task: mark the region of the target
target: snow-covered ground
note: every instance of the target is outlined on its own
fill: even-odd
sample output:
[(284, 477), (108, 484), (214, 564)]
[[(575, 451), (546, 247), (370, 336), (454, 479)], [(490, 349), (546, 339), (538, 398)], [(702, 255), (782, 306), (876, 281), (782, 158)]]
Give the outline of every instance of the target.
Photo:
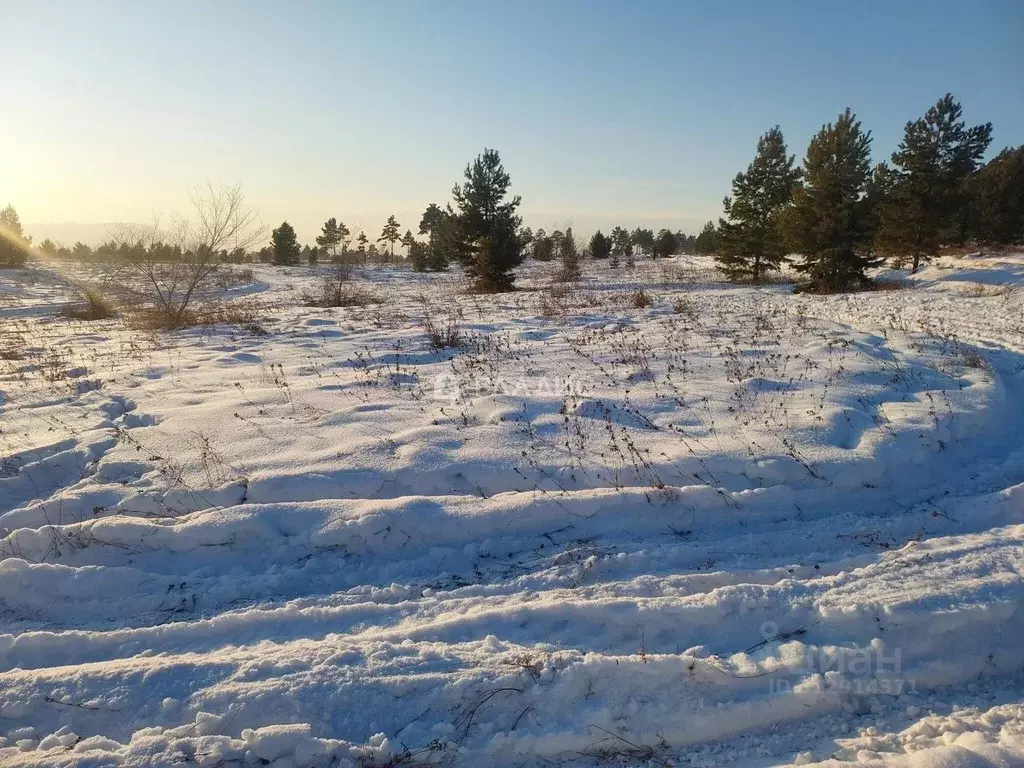
[[(73, 294), (60, 266), (0, 275), (0, 766), (392, 766), (776, 765), (838, 761), (900, 766), (1024, 766), (1024, 254), (943, 259), (913, 278), (913, 289), (827, 297), (721, 284), (706, 261), (684, 256), (629, 272), (589, 263), (582, 283), (568, 291), (549, 291), (554, 265), (527, 265), (514, 295), (470, 296), (457, 277), (373, 268), (357, 278), (380, 302), (341, 310), (298, 306), (319, 279), (308, 269), (261, 269), (228, 300), (258, 304), (259, 322), (164, 333), (129, 330), (119, 320), (81, 322), (56, 315)], [(435, 348), (423, 327), (426, 319), (461, 336), (457, 347)]]

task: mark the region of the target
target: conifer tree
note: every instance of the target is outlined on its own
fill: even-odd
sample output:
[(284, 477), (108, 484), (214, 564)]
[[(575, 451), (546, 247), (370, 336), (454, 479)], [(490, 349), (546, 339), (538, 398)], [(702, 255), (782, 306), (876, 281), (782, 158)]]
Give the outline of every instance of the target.
[(514, 278), (510, 271), (523, 261), (523, 250), (519, 232), (521, 220), (516, 211), (521, 201), (519, 195), (506, 200), (511, 179), (504, 169), (497, 151), (485, 148), (484, 152), (466, 167), (464, 174), (466, 181), (452, 190), (457, 210), (460, 235), (466, 246), (459, 255), (467, 274), (474, 279), (477, 290), (484, 292), (500, 292), (512, 290)]
[(389, 253), (392, 261), (394, 258), (395, 245), (401, 240), (400, 226), (394, 215), (390, 215), (377, 242), (389, 245)]
[(362, 229), (357, 236), (357, 253), (361, 261), (365, 262), (368, 256), (368, 252), (367, 248), (368, 238)]
[(559, 279), (563, 282), (575, 282), (579, 280), (581, 275), (580, 262), (580, 258), (572, 228), (569, 226), (560, 241), (560, 248), (561, 268)]
[(821, 292), (843, 291), (867, 282), (865, 270), (876, 264), (871, 255), (870, 211), (865, 197), (870, 175), (870, 131), (865, 132), (848, 107), (835, 122), (825, 125), (810, 142), (804, 164), (804, 181), (794, 189), (792, 206), (785, 211), (783, 224), (789, 244), (804, 257), (796, 268), (810, 276), (810, 290)]
[(17, 268), (25, 264), (29, 248), (30, 238), (25, 237), (18, 213), (13, 206), (9, 205), (4, 209), (0, 211), (0, 268)]
[(738, 173), (732, 183), (732, 196), (725, 198), (723, 204), (727, 218), (720, 219), (716, 241), (716, 262), (730, 281), (749, 279), (756, 283), (760, 281), (767, 270), (778, 270), (785, 258), (785, 249), (778, 225), (778, 214), (791, 199), (793, 186), (800, 176), (800, 170), (793, 166), (794, 156), (788, 154), (781, 128), (776, 126), (759, 138), (755, 157), (745, 172)]
[(629, 232), (623, 228), (615, 226), (610, 236), (611, 246), (611, 267), (616, 269), (620, 265), (620, 261), (627, 259), (631, 253), (632, 245), (631, 238)]
[(654, 258), (656, 258), (654, 251), (655, 238), (652, 230), (638, 227), (631, 234), (632, 245), (634, 245), (641, 255), (650, 255)]
[(1016, 148), (1006, 148), (976, 173), (969, 182), (968, 187), (970, 198), (970, 232), (979, 242), (989, 244), (1024, 244), (1024, 145)]
[(554, 258), (555, 242), (552, 236), (548, 235), (544, 229), (540, 227), (534, 236), (532, 251), (532, 257), (538, 261), (549, 261)]
[(423, 269), (433, 271), (443, 271), (447, 269), (450, 262), (459, 259), (461, 240), (455, 215), (449, 206), (443, 209), (435, 203), (431, 203), (422, 216), (418, 233), (429, 235), (430, 241), (421, 255), (423, 260)]
[(891, 197), (882, 209), (877, 237), (877, 247), (880, 252), (900, 260), (908, 258), (912, 261), (912, 272), (916, 272), (921, 262), (934, 258), (942, 244), (961, 239), (966, 228), (967, 201), (965, 183), (978, 166), (991, 140), (991, 122), (966, 129), (961, 106), (948, 92), (920, 119), (906, 123), (904, 138), (892, 158), (895, 182)]
[(659, 232), (654, 242), (653, 252), (656, 258), (667, 258), (675, 252), (677, 244), (676, 237), (670, 230), (663, 228)]
[(350, 233), (346, 226), (332, 217), (323, 225), (321, 235), (316, 238), (317, 245), (321, 247), (331, 260), (337, 262), (339, 255), (339, 247), (342, 254), (344, 253), (346, 242)]
[(413, 245), (416, 241), (411, 231), (408, 229), (401, 239), (401, 244), (406, 250), (407, 256), (411, 255), (411, 252)]
[(597, 230), (590, 240), (590, 251), (592, 259), (602, 260), (608, 258), (612, 249), (611, 240), (600, 231), (602, 230)]
[(694, 252), (699, 255), (711, 255), (717, 252), (717, 231), (713, 221), (708, 221), (704, 226), (696, 238), (694, 244)]
[(298, 264), (301, 252), (294, 229), (286, 220), (282, 225), (272, 231), (272, 241), (273, 263), (279, 266), (293, 266)]

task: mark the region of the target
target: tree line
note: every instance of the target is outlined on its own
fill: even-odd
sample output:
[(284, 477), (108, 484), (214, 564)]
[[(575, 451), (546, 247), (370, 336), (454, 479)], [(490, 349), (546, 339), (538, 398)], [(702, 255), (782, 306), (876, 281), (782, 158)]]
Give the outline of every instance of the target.
[[(582, 258), (606, 261), (611, 268), (634, 266), (638, 257), (660, 258), (679, 253), (712, 254), (729, 280), (759, 282), (788, 262), (807, 275), (810, 291), (850, 290), (868, 282), (866, 270), (888, 261), (917, 268), (937, 255), (942, 246), (973, 241), (984, 244), (1024, 244), (1024, 147), (1006, 148), (987, 164), (980, 162), (991, 141), (991, 123), (966, 126), (960, 105), (949, 93), (919, 119), (906, 123), (903, 140), (889, 162), (871, 165), (871, 134), (848, 108), (813, 137), (800, 167), (789, 153), (779, 125), (760, 137), (753, 161), (732, 180), (732, 194), (724, 199), (724, 217), (706, 224), (697, 236), (667, 230), (615, 227), (607, 236), (599, 229), (586, 243), (578, 242), (571, 228), (549, 232), (523, 227), (518, 211), (522, 198), (510, 194), (510, 179), (496, 150), (486, 149), (464, 168), (462, 182), (454, 185), (449, 203), (429, 203), (417, 227), (419, 238), (390, 215), (375, 243), (362, 230), (355, 235), (336, 217), (325, 222), (314, 246), (299, 244), (294, 228), (286, 221), (273, 230), (270, 242), (254, 252), (240, 248), (218, 250), (216, 260), (229, 263), (266, 262), (285, 266), (324, 261), (337, 264), (407, 261), (418, 271), (442, 271), (459, 264), (481, 292), (512, 290), (514, 269), (528, 257), (541, 261), (561, 260), (561, 280), (578, 280)], [(122, 238), (93, 249), (80, 242), (69, 248), (44, 240), (37, 250), (55, 257), (188, 262), (195, 254), (155, 238), (133, 241)], [(0, 267), (22, 264), (32, 239), (24, 234), (15, 210), (9, 206), (0, 213)]]
[(899, 267), (910, 265), (912, 274), (938, 254), (943, 246), (971, 243), (1004, 245), (1024, 243), (1024, 147), (1006, 148), (985, 165), (981, 161), (991, 141), (991, 122), (967, 127), (960, 104), (948, 93), (920, 118), (906, 123), (902, 141), (888, 163), (871, 164), (871, 134), (848, 108), (811, 139), (801, 168), (787, 150), (781, 129), (777, 125), (759, 138), (754, 160), (732, 180), (732, 194), (723, 201), (725, 216), (707, 224), (697, 238), (696, 251), (714, 254), (718, 265), (730, 280), (759, 282), (787, 262), (808, 276), (808, 290), (827, 292), (855, 289), (869, 282), (865, 271), (888, 261)]

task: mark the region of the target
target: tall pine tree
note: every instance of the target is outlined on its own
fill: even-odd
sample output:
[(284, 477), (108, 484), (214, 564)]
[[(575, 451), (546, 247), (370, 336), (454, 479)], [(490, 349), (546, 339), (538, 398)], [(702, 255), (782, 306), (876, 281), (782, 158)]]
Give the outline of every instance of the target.
[(717, 252), (717, 231), (713, 221), (708, 221), (697, 236), (694, 243), (694, 252), (699, 255), (711, 255)]
[(659, 231), (654, 243), (654, 254), (656, 258), (667, 258), (675, 252), (677, 246), (676, 237), (670, 230), (664, 228)]
[(423, 269), (431, 271), (445, 271), (451, 261), (458, 261), (461, 244), (457, 220), (450, 206), (443, 209), (435, 203), (431, 203), (422, 215), (419, 230), (420, 234), (429, 234), (430, 242), (421, 255), (423, 259)]
[(453, 195), (458, 213), (459, 233), (466, 247), (460, 249), (459, 256), (467, 273), (474, 281), (477, 290), (484, 292), (500, 292), (512, 290), (514, 278), (510, 271), (522, 262), (524, 256), (519, 231), (521, 220), (516, 211), (522, 199), (517, 195), (507, 200), (510, 178), (501, 163), (499, 153), (491, 148), (486, 150), (464, 169), (465, 183), (454, 186)]
[(810, 142), (804, 164), (804, 181), (794, 189), (792, 206), (784, 212), (784, 226), (789, 244), (804, 257), (795, 267), (810, 276), (810, 290), (825, 293), (845, 290), (868, 282), (864, 271), (875, 264), (871, 254), (871, 214), (866, 195), (870, 175), (870, 131), (865, 132), (848, 107), (835, 122), (825, 125)]
[(273, 263), (279, 266), (295, 266), (299, 261), (301, 251), (294, 228), (286, 221), (272, 231), (272, 241)]
[(1024, 146), (1003, 150), (972, 177), (968, 185), (971, 202), (970, 229), (972, 236), (982, 243), (991, 244), (1024, 244)]
[(590, 241), (590, 251), (592, 259), (602, 260), (607, 258), (611, 254), (612, 246), (610, 239), (603, 234), (599, 229), (592, 237)]
[(794, 185), (800, 177), (801, 171), (793, 166), (795, 156), (787, 155), (787, 149), (780, 126), (776, 126), (759, 138), (756, 156), (745, 172), (738, 173), (732, 183), (733, 196), (724, 198), (725, 219), (720, 219), (718, 229), (716, 259), (720, 268), (731, 281), (749, 279), (756, 283), (763, 278), (765, 271), (779, 269), (785, 258), (786, 249), (778, 225), (778, 215), (791, 198)]
[(321, 234), (316, 238), (316, 242), (333, 261), (338, 261), (339, 255), (339, 248), (344, 253), (346, 241), (350, 233), (346, 226), (332, 217), (323, 225)]
[(565, 232), (560, 242), (561, 269), (559, 279), (564, 282), (575, 282), (579, 281), (581, 275), (580, 262), (580, 258), (574, 235), (571, 227), (568, 227)]
[(967, 202), (965, 183), (978, 166), (991, 140), (991, 122), (967, 128), (960, 107), (951, 94), (947, 94), (920, 119), (906, 123), (904, 139), (892, 157), (895, 181), (891, 196), (881, 210), (876, 246), (880, 252), (901, 261), (908, 258), (912, 261), (912, 272), (916, 272), (921, 262), (930, 260), (938, 253), (940, 245), (960, 240), (966, 230)]
[(390, 215), (377, 242), (389, 245), (389, 252), (391, 260), (394, 260), (395, 245), (401, 240), (400, 226), (394, 215)]

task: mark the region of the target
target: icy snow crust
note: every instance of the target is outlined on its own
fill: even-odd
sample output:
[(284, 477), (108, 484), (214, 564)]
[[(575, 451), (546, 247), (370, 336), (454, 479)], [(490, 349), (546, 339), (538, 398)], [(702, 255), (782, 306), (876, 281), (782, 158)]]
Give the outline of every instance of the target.
[[(72, 298), (66, 266), (0, 273), (0, 766), (316, 766), (767, 765), (853, 762), (911, 767), (1024, 765), (1024, 255), (943, 259), (912, 279), (914, 289), (830, 297), (794, 295), (788, 286), (725, 286), (707, 262), (687, 256), (618, 273), (595, 263), (567, 294), (548, 292), (550, 265), (527, 265), (514, 295), (468, 295), (457, 277), (376, 268), (357, 276), (383, 303), (328, 311), (297, 306), (297, 297), (320, 279), (312, 270), (256, 268), (256, 282), (228, 289), (228, 300), (260, 303), (259, 324), (158, 333), (130, 331), (119, 321), (77, 322), (56, 315)], [(461, 346), (436, 350), (422, 327), (425, 316), (461, 327)]]

